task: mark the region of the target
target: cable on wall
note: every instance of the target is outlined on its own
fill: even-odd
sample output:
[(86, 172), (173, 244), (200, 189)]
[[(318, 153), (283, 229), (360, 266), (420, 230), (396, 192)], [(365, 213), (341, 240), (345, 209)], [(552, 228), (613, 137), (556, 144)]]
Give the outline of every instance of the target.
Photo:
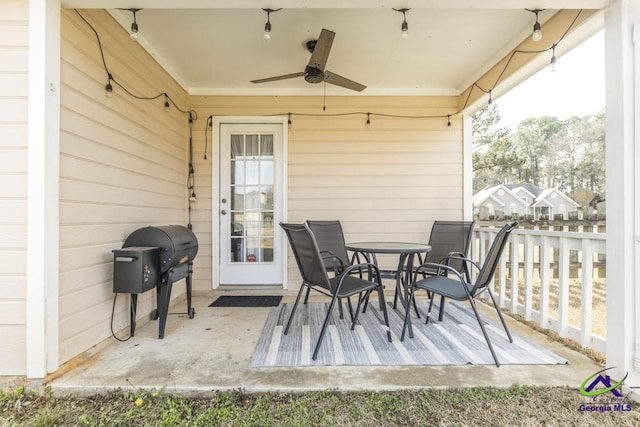
[(97, 31), (77, 9), (74, 9), (77, 14), (92, 31), (97, 41), (103, 67), (106, 74), (107, 80), (105, 87), (106, 95), (110, 98), (113, 94), (114, 85), (120, 88), (123, 92), (132, 97), (139, 100), (155, 100), (164, 97), (164, 110), (168, 112), (172, 106), (182, 113), (188, 115), (189, 133), (189, 158), (187, 182), (187, 189), (189, 194), (188, 201), (188, 228), (192, 229), (191, 216), (192, 203), (196, 201), (195, 186), (195, 170), (193, 164), (193, 123), (198, 117), (196, 111), (183, 109), (175, 102), (167, 92), (161, 92), (156, 95), (150, 96), (144, 96), (134, 93), (115, 78), (108, 66), (105, 57), (104, 51), (100, 37)]

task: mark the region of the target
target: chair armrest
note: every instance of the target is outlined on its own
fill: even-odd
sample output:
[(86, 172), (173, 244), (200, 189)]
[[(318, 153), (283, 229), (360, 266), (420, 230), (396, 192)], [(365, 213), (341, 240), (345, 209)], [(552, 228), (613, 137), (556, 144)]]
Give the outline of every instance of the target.
[[(330, 251), (321, 251), (321, 253), (323, 261), (329, 259), (333, 260), (332, 261), (333, 269), (334, 273), (336, 276), (340, 274), (344, 269), (344, 265), (341, 259)], [(338, 265), (339, 262), (339, 267)]]
[[(360, 263), (358, 264), (353, 264), (348, 267), (342, 272), (338, 285), (337, 290), (339, 290), (345, 277), (346, 277), (353, 273), (357, 270), (361, 279), (370, 281), (374, 281), (376, 283), (381, 283), (380, 269), (375, 264), (371, 263)], [(362, 273), (362, 269), (367, 269), (368, 273), (368, 278), (364, 279)]]
[(476, 267), (479, 271), (480, 270), (480, 266), (474, 261), (466, 257), (459, 253), (458, 253), (454, 255), (450, 255), (442, 259), (447, 261), (444, 264), (449, 265), (449, 261), (453, 259), (462, 261), (465, 268), (467, 263), (472, 265)]
[[(468, 282), (462, 276), (460, 272), (454, 268), (448, 265), (439, 263), (426, 262), (417, 267), (414, 272), (413, 283), (417, 282), (417, 275), (423, 273), (427, 273), (426, 269), (436, 270), (436, 275), (442, 276), (446, 276), (450, 273), (453, 273), (459, 279), (462, 284)], [(471, 261), (474, 265), (476, 264)]]

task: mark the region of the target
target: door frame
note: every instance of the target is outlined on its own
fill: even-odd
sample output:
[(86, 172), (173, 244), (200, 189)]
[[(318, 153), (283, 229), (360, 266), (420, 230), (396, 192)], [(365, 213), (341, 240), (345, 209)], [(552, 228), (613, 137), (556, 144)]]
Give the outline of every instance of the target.
[[(220, 251), (219, 247), (220, 237), (220, 211), (218, 206), (220, 198), (220, 181), (219, 177), (221, 126), (225, 124), (245, 124), (249, 125), (272, 124), (278, 124), (282, 126), (282, 164), (283, 168), (282, 175), (282, 195), (280, 205), (276, 207), (282, 210), (281, 219), (286, 222), (288, 214), (288, 116), (212, 116), (212, 150), (211, 163), (212, 175), (211, 179), (212, 189), (212, 216), (211, 220), (212, 230), (212, 288), (217, 289), (220, 285), (219, 269), (220, 261)], [(283, 243), (280, 248), (283, 276), (282, 288), (286, 290), (288, 281), (288, 253), (286, 239), (282, 238)], [(282, 234), (282, 230), (277, 227), (278, 232)], [(277, 226), (274, 223), (274, 233)]]

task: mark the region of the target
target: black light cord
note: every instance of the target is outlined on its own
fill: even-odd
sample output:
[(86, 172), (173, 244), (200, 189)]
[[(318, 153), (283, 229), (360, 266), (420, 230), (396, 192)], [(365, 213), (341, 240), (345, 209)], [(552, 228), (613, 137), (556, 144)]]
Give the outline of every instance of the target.
[[(213, 131), (212, 127), (213, 123), (213, 115), (210, 115), (207, 119), (205, 126), (205, 139), (204, 156), (203, 156), (205, 160), (207, 160), (208, 142), (208, 133), (210, 128), (213, 133)], [(212, 137), (211, 138), (213, 142), (213, 135), (212, 133)]]
[(455, 113), (431, 115), (401, 115), (370, 112), (366, 112), (328, 113), (298, 113), (292, 112), (272, 114), (267, 116), (287, 115), (289, 119), (289, 124), (291, 124), (291, 116), (322, 117), (334, 117), (354, 115), (363, 115), (367, 116), (367, 121), (372, 116), (408, 119), (437, 119), (446, 118), (448, 127), (450, 127), (450, 120), (451, 116), (460, 114), (467, 106), (475, 88), (486, 94), (489, 94), (489, 104), (493, 101), (491, 95), (493, 91), (501, 81), (511, 62), (516, 54), (538, 54), (553, 50), (563, 41), (573, 27), (583, 11), (581, 8), (578, 12), (563, 34), (557, 41), (547, 48), (538, 50), (524, 50), (520, 49), (512, 51), (503, 68), (496, 80), (490, 89), (486, 89), (479, 85), (478, 81), (474, 82), (469, 89), (463, 106)]
[(487, 90), (484, 89), (477, 84), (477, 81), (473, 83), (470, 89), (466, 100), (462, 108), (454, 114), (458, 114), (466, 108), (474, 87), (485, 93), (489, 93), (494, 89), (495, 89), (507, 70), (512, 60), (516, 54), (538, 54), (553, 50), (563, 41), (573, 27), (583, 11), (583, 9), (579, 10), (574, 18), (561, 37), (557, 41), (547, 48), (538, 50), (520, 50), (520, 49), (512, 51), (501, 72), (494, 83), (491, 89)]
[(108, 85), (112, 82), (133, 98), (141, 100), (155, 100), (165, 95), (167, 101), (174, 105), (175, 108), (182, 113), (189, 114), (190, 119), (194, 120), (197, 119), (197, 113), (193, 110), (187, 110), (180, 108), (172, 98), (165, 91), (153, 96), (143, 96), (135, 94), (116, 79), (110, 71), (107, 65), (101, 40), (97, 31), (81, 13), (77, 9), (73, 9), (78, 15), (92, 31), (96, 37), (103, 66), (107, 75)]
[(87, 25), (93, 32), (94, 33), (97, 40), (100, 53), (103, 65), (104, 68), (107, 74), (107, 78), (112, 81), (112, 76), (107, 66), (101, 41), (99, 35), (95, 29), (83, 16), (77, 9), (74, 9), (75, 11), (78, 15)]
[[(117, 292), (114, 296), (114, 297), (111, 316), (111, 322), (110, 326), (112, 335), (115, 339), (121, 342), (123, 342), (127, 341), (131, 339), (132, 335), (124, 339), (117, 337), (114, 331), (113, 326), (115, 310), (117, 296)], [(131, 314), (133, 314), (133, 319), (135, 319), (135, 312)]]
[(195, 189), (195, 172), (193, 164), (193, 117), (190, 112), (189, 119), (189, 152), (188, 175), (187, 179), (188, 201), (188, 222), (187, 226), (191, 231), (192, 227), (191, 217), (192, 207), (192, 203), (196, 200), (191, 200), (196, 198), (194, 187)]

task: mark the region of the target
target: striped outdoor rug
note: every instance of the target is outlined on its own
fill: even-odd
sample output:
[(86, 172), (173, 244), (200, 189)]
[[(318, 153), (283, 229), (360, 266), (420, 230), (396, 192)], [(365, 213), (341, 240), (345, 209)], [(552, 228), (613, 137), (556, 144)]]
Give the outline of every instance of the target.
[[(345, 319), (339, 319), (338, 307), (335, 308), (316, 361), (310, 359), (329, 303), (318, 303), (300, 304), (289, 332), (286, 336), (282, 333), (293, 304), (283, 304), (273, 308), (269, 314), (261, 336), (256, 346), (251, 363), (251, 367), (286, 366), (324, 366), (356, 365), (360, 366), (377, 365), (381, 366), (495, 364), (471, 308), (455, 302), (447, 302), (444, 321), (437, 322), (437, 303), (433, 306), (432, 319), (428, 325), (421, 319), (413, 318), (414, 339), (406, 337), (404, 341), (400, 341), (403, 319), (403, 310), (394, 310), (389, 303), (388, 311), (393, 341), (389, 344), (381, 321), (383, 316), (376, 301), (370, 304), (366, 313), (361, 313), (354, 331), (351, 330), (345, 303)], [(501, 325), (487, 321), (487, 329), (501, 364), (567, 364), (566, 360), (512, 333), (514, 343), (509, 342)]]

